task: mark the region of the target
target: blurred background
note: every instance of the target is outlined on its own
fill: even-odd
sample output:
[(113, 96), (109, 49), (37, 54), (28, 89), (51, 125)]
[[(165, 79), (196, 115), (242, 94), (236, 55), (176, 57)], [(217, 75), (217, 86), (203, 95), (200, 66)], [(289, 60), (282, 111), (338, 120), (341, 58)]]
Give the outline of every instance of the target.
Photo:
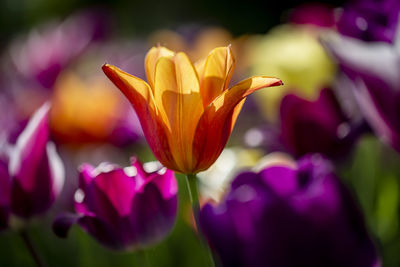
[[(252, 75), (277, 76), (285, 82), (283, 87), (260, 91), (248, 98), (227, 147), (219, 159), (208, 171), (199, 174), (203, 201), (219, 202), (233, 177), (241, 170), (252, 168), (268, 153), (280, 151), (293, 158), (315, 152), (322, 153), (334, 162), (338, 175), (354, 195), (364, 214), (367, 227), (377, 247), (385, 266), (400, 266), (399, 202), (400, 162), (398, 141), (395, 135), (400, 132), (400, 115), (397, 102), (387, 102), (374, 91), (364, 74), (386, 81), (391, 79), (375, 70), (369, 70), (370, 65), (380, 65), (383, 71), (399, 73), (399, 66), (372, 61), (368, 64), (359, 58), (381, 58), (380, 51), (395, 61), (396, 30), (400, 5), (394, 1), (374, 0), (306, 2), (302, 1), (210, 1), (189, 1), (175, 0), (158, 2), (123, 0), (108, 1), (58, 0), (2, 0), (0, 6), (0, 137), (12, 145), (34, 111), (47, 101), (51, 99), (50, 123), (51, 135), (65, 166), (66, 180), (61, 194), (48, 213), (31, 221), (29, 227), (33, 239), (50, 266), (141, 266), (137, 252), (114, 252), (102, 247), (79, 227), (73, 226), (68, 239), (60, 239), (51, 232), (53, 218), (62, 211), (73, 211), (73, 201), (78, 183), (78, 168), (84, 161), (96, 165), (107, 160), (127, 167), (130, 156), (137, 155), (142, 162), (155, 160), (145, 140), (138, 119), (127, 101), (101, 71), (101, 66), (107, 62), (145, 80), (144, 58), (150, 47), (160, 44), (174, 51), (185, 51), (194, 62), (205, 57), (213, 48), (231, 44), (237, 61), (232, 84)], [(147, 253), (150, 266), (205, 266), (202, 251), (193, 229), (184, 178), (177, 174), (179, 189), (179, 214), (175, 227), (166, 240), (149, 249)], [(21, 239), (15, 232), (8, 229), (0, 233), (0, 266), (35, 266)], [(368, 110), (377, 110), (384, 122), (395, 134), (387, 135)], [(375, 101), (368, 104), (359, 97), (357, 86), (364, 86)], [(400, 82), (388, 83), (385, 95), (400, 91)], [(337, 40), (337, 35), (352, 39), (345, 45)], [(340, 47), (346, 47), (350, 53), (343, 52)]]

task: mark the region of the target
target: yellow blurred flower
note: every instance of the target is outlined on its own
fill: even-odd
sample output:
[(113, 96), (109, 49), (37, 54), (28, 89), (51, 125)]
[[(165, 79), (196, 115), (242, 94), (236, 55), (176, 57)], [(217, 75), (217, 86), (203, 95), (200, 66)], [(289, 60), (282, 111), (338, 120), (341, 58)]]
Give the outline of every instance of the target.
[(256, 75), (262, 73), (266, 73), (281, 78), (285, 83), (284, 87), (277, 90), (268, 90), (257, 92), (255, 98), (262, 109), (265, 116), (271, 121), (275, 121), (279, 112), (279, 108), (282, 97), (290, 92), (311, 100), (317, 98), (320, 88), (331, 84), (335, 75), (336, 67), (318, 41), (317, 36), (320, 30), (314, 27), (290, 25), (281, 25), (270, 31), (267, 35), (254, 37), (249, 53), (250, 68), (251, 74)]

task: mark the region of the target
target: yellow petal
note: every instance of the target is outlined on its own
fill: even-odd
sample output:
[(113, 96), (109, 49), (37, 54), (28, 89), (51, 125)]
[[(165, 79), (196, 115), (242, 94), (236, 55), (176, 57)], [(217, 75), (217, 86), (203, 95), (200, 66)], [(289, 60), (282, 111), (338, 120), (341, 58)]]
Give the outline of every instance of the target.
[(199, 79), (203, 79), (202, 78), (204, 75), (204, 69), (206, 61), (207, 58), (204, 58), (199, 60), (194, 63), (194, 66), (198, 75)]
[(188, 57), (183, 53), (178, 53), (175, 58), (175, 63), (177, 83), (179, 94), (177, 115), (179, 118), (180, 135), (179, 140), (183, 147), (182, 149), (185, 156), (184, 161), (185, 169), (188, 170), (192, 167), (192, 145), (195, 132), (198, 122), (204, 110), (202, 100), (200, 93), (200, 87), (196, 71)]
[(230, 80), (232, 76), (235, 65), (235, 60), (232, 53), (230, 46), (226, 47), (220, 47), (215, 49), (211, 51), (204, 65), (204, 68), (201, 73), (199, 73), (201, 89), (202, 98), (204, 107), (208, 106), (209, 104), (227, 88)]
[(282, 81), (277, 78), (265, 76), (255, 76), (244, 80), (240, 82), (231, 88), (227, 90), (220, 95), (212, 102), (212, 106), (216, 112), (221, 112), (221, 110), (228, 110), (234, 107), (239, 102), (246, 97), (257, 90), (267, 87), (283, 85)]
[(147, 78), (149, 84), (152, 89), (154, 88), (154, 81), (155, 69), (158, 59), (162, 57), (172, 57), (176, 54), (174, 52), (164, 47), (160, 46), (158, 47), (152, 47), (147, 54), (145, 60), (145, 66)]
[(179, 53), (173, 58), (168, 58), (164, 57), (159, 59), (156, 66), (155, 75), (155, 100), (158, 107), (169, 130), (168, 136), (170, 146), (176, 162), (182, 172), (190, 168), (192, 161), (192, 145), (195, 129), (203, 110), (198, 79), (194, 68), (187, 56), (183, 53)]
[(157, 62), (155, 71), (154, 82), (154, 92), (155, 102), (157, 107), (161, 114), (163, 120), (167, 127), (169, 132), (171, 132), (174, 121), (170, 121), (175, 117), (176, 109), (176, 96), (177, 88), (175, 66), (173, 59), (165, 57), (161, 57)]

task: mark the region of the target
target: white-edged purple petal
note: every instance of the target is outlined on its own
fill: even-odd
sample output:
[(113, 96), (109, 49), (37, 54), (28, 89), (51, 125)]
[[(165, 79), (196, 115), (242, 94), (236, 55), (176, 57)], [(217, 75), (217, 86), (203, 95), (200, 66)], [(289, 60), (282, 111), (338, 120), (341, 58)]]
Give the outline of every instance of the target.
[(55, 198), (60, 194), (64, 184), (65, 180), (65, 171), (63, 163), (61, 159), (56, 150), (56, 145), (52, 142), (48, 142), (46, 146), (46, 151), (49, 159), (50, 175), (52, 176), (53, 188), (53, 193)]
[[(112, 249), (123, 250), (140, 248), (148, 246), (157, 242), (164, 238), (172, 228), (175, 222), (177, 211), (177, 183), (173, 172), (164, 168), (158, 168), (149, 174), (140, 162), (132, 157), (132, 165), (124, 168), (108, 163), (103, 163), (95, 168), (88, 164), (83, 164), (80, 168), (80, 185), (75, 194), (75, 207), (77, 214), (81, 216), (77, 222), (86, 231), (102, 244)], [(64, 230), (66, 224), (61, 221), (60, 228)]]
[(12, 212), (20, 217), (27, 218), (40, 214), (48, 210), (60, 193), (64, 183), (64, 170), (62, 162), (56, 151), (55, 144), (49, 141), (49, 126), (48, 115), (50, 107), (50, 103), (45, 103), (42, 107), (37, 110), (32, 117), (23, 131), (18, 137), (15, 146), (11, 148), (9, 167), (9, 171), (11, 178), (11, 204)]
[(35, 184), (35, 180), (36, 170), (46, 151), (46, 147), (49, 137), (49, 127), (48, 115), (50, 107), (50, 103), (45, 103), (40, 109), (36, 111), (23, 131), (18, 137), (16, 144), (11, 151), (9, 167), (9, 173), (13, 179), (18, 179), (22, 187), (27, 191), (32, 190)]
[(370, 75), (374, 75), (380, 77), (393, 86), (400, 86), (400, 78), (397, 71), (400, 67), (400, 51), (393, 49), (393, 45), (385, 43), (368, 43), (349, 37), (340, 36), (337, 34), (332, 33), (324, 36), (321, 39), (322, 43), (333, 55), (337, 59), (339, 64), (348, 68), (354, 70), (358, 73), (366, 73)]
[(397, 28), (395, 44), (379, 43), (365, 43), (352, 38), (333, 35), (323, 37), (322, 41), (326, 48), (331, 51), (333, 55), (339, 62), (343, 71), (349, 78), (346, 84), (350, 85), (348, 89), (352, 90), (364, 116), (378, 136), (400, 152), (400, 121), (399, 116), (400, 94), (400, 61), (400, 27)]

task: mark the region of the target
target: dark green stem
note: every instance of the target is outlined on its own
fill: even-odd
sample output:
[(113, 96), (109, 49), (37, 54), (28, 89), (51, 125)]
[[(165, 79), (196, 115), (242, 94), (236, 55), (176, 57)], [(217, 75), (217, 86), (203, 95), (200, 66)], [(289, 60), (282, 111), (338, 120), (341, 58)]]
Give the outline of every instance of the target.
[(32, 258), (35, 262), (38, 267), (46, 267), (47, 265), (40, 256), (37, 249), (30, 238), (26, 230), (22, 230), (20, 233), (21, 236)]
[(201, 232), (199, 221), (200, 205), (199, 200), (199, 196), (197, 186), (197, 178), (195, 174), (187, 174), (186, 176), (186, 180), (190, 199), (192, 207), (192, 210), (195, 221), (196, 227), (199, 234), (200, 243), (201, 243), (204, 249), (205, 249), (209, 259), (209, 265), (210, 267), (214, 267), (215, 265), (212, 253), (208, 244), (205, 240)]

